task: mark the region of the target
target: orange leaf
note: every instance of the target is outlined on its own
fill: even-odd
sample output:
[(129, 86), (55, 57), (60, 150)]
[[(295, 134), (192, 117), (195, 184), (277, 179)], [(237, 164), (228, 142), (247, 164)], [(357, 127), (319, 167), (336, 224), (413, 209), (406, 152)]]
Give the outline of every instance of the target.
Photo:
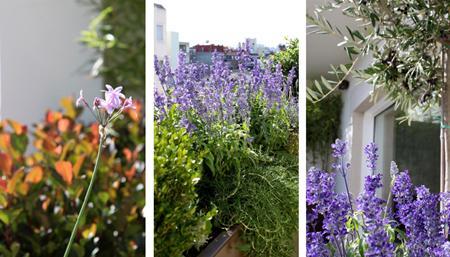
[(132, 153), (130, 149), (129, 148), (125, 148), (123, 151), (123, 153), (127, 162), (130, 162), (132, 158)]
[(128, 109), (126, 112), (131, 119), (135, 122), (139, 122), (141, 119), (141, 115), (142, 103), (139, 101), (134, 101), (133, 104), (134, 104), (136, 109)]
[(48, 111), (47, 112), (46, 117), (46, 121), (49, 123), (54, 123), (60, 119), (62, 118), (62, 113), (58, 112), (54, 112), (50, 110)]
[(76, 124), (73, 129), (73, 130), (76, 134), (80, 134), (82, 129), (82, 125), (80, 124)]
[(46, 211), (51, 201), (50, 197), (49, 199), (48, 197), (42, 204), (42, 208), (45, 212)]
[(70, 162), (66, 161), (57, 161), (55, 164), (55, 168), (58, 173), (63, 179), (66, 182), (70, 185), (72, 183), (73, 175), (73, 170), (72, 165)]
[(58, 129), (61, 131), (59, 132), (63, 132), (63, 133), (68, 131), (70, 126), (70, 120), (65, 118), (64, 118), (58, 121)]
[(42, 147), (43, 146), (45, 150), (52, 151), (56, 148), (56, 143), (52, 140), (49, 138), (45, 138), (43, 142), (43, 143)]
[(7, 188), (7, 181), (3, 179), (0, 178), (0, 188), (3, 188), (1, 189), (6, 190)]
[(77, 114), (75, 107), (74, 102), (72, 97), (65, 97), (60, 100), (60, 105), (65, 109), (66, 113), (67, 116), (71, 118), (75, 118)]
[(25, 179), (26, 182), (34, 183), (34, 184), (38, 183), (42, 180), (43, 176), (43, 171), (42, 167), (38, 166), (34, 166), (27, 175)]
[(27, 132), (27, 127), (18, 122), (11, 120), (7, 120), (12, 129), (13, 129), (14, 133), (20, 135)]
[(63, 149), (61, 145), (59, 145), (55, 148), (54, 148), (53, 152), (57, 155), (61, 155)]
[(129, 181), (130, 180), (131, 180), (135, 174), (136, 172), (136, 168), (134, 164), (132, 167), (133, 168), (130, 168), (127, 172), (126, 170), (125, 175)]
[(81, 155), (76, 161), (73, 169), (73, 172), (75, 176), (78, 176), (78, 174), (80, 170), (86, 156), (85, 155)]
[(19, 182), (22, 178), (24, 175), (24, 171), (22, 167), (21, 169), (17, 170), (12, 177), (8, 182), (7, 187), (7, 192), (11, 194), (14, 194), (16, 190), (16, 188)]
[(29, 187), (30, 185), (26, 183), (20, 183), (17, 187), (17, 189), (16, 189), (18, 193), (22, 195), (26, 195), (28, 193), (29, 189)]
[(93, 123), (90, 128), (91, 128), (91, 132), (93, 137), (93, 139), (92, 143), (94, 144), (98, 144), (99, 138), (99, 128), (97, 123)]
[(12, 165), (12, 159), (8, 154), (4, 153), (0, 153), (0, 170), (2, 170), (4, 175), (9, 176), (11, 175)]
[(94, 222), (92, 225), (85, 229), (82, 233), (83, 238), (88, 239), (86, 238), (91, 238), (95, 236), (97, 228), (97, 226)]
[(5, 133), (1, 133), (0, 136), (0, 148), (5, 151), (9, 148), (11, 147), (11, 138), (10, 134)]

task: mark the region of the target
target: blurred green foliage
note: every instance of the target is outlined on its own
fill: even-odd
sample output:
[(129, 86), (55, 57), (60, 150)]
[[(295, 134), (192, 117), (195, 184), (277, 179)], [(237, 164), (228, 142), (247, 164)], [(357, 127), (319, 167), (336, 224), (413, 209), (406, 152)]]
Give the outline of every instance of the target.
[[(7, 120), (0, 122), (0, 255), (8, 257), (19, 256), (62, 256), (64, 251), (92, 173), (97, 150), (99, 137), (98, 124), (94, 123), (86, 125), (76, 120), (82, 110), (76, 108), (71, 98), (65, 98), (60, 101), (64, 111), (48, 111), (43, 122), (34, 125), (33, 134), (33, 149), (26, 153), (29, 139), (26, 127), (15, 121)], [(141, 103), (137, 103), (137, 110), (126, 111), (122, 120), (118, 120), (114, 127), (116, 136), (109, 138), (100, 160), (99, 173), (87, 211), (75, 240), (71, 255), (80, 257), (97, 253), (96, 256), (145, 256), (144, 230), (145, 226), (142, 212), (145, 202), (144, 183), (145, 179), (144, 166), (145, 151), (144, 122)]]
[(211, 218), (216, 214), (216, 210), (213, 208), (206, 213), (200, 212), (197, 208), (198, 197), (195, 186), (200, 179), (202, 162), (205, 152), (195, 152), (194, 146), (197, 138), (187, 133), (186, 128), (180, 128), (179, 125), (180, 118), (174, 105), (161, 123), (155, 123), (155, 145), (154, 149), (155, 181), (155, 191), (154, 195), (155, 207), (154, 215), (155, 233), (155, 256), (162, 257), (162, 256), (173, 257), (183, 256), (183, 252), (194, 246), (198, 247), (205, 243), (211, 231)]
[(320, 167), (326, 168), (329, 162), (328, 159), (331, 153), (330, 146), (333, 142), (335, 138), (338, 138), (342, 105), (341, 94), (333, 94), (322, 101), (314, 103), (307, 99), (306, 109), (307, 133), (307, 150), (311, 153), (313, 158), (312, 162), (316, 165), (325, 165)]
[(132, 95), (144, 99), (145, 91), (145, 0), (131, 0), (127, 1), (117, 0), (84, 0), (95, 7), (99, 14), (91, 22), (88, 28), (81, 32), (81, 42), (87, 46), (96, 50), (98, 55), (97, 61), (93, 64), (92, 71), (93, 75), (100, 75), (103, 79), (105, 83), (116, 85), (126, 85), (124, 89), (127, 95)]

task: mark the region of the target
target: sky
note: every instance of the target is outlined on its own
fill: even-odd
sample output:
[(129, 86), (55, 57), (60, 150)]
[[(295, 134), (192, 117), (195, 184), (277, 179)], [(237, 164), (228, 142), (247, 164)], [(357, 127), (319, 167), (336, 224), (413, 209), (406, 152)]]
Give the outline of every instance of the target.
[(240, 42), (243, 42), (247, 38), (256, 38), (258, 44), (262, 44), (269, 47), (275, 47), (285, 42), (284, 38), (287, 36), (290, 38), (299, 37), (300, 31), (300, 20), (299, 13), (303, 0), (216, 0), (156, 0), (155, 2), (162, 5), (166, 8), (167, 24), (168, 31), (174, 31), (179, 33), (179, 40), (183, 42), (188, 42), (192, 45), (199, 44), (205, 44), (207, 40), (211, 43), (234, 47)]

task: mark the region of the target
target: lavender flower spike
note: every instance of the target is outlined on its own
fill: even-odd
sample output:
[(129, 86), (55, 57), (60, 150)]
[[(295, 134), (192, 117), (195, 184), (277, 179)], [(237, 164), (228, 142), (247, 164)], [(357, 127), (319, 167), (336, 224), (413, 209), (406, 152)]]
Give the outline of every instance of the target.
[(395, 161), (391, 161), (390, 169), (390, 173), (392, 178), (398, 175), (399, 174), (399, 170), (397, 165)]
[(333, 152), (332, 151), (332, 156), (336, 158), (342, 157), (345, 155), (347, 148), (347, 143), (344, 141), (340, 139), (336, 139), (335, 141), (336, 142), (331, 145)]
[(367, 166), (372, 172), (373, 175), (375, 172), (376, 167), (376, 163), (378, 159), (378, 148), (376, 144), (372, 142), (372, 143), (369, 144), (365, 146), (364, 151), (364, 152), (366, 155), (367, 161), (366, 159)]

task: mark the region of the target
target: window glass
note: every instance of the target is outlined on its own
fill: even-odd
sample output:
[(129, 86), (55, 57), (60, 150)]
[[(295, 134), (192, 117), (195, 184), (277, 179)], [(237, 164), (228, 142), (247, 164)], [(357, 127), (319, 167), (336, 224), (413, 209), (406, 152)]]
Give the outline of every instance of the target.
[(158, 41), (162, 41), (164, 40), (163, 33), (163, 25), (157, 25), (156, 28), (156, 37)]
[(426, 113), (416, 112), (412, 114), (412, 120), (409, 125), (408, 122), (399, 123), (398, 118), (405, 116), (391, 107), (375, 117), (374, 141), (379, 145), (380, 152), (379, 167), (382, 170), (384, 179), (383, 182), (384, 185), (383, 196), (386, 199), (389, 192), (390, 179), (390, 163), (394, 160), (401, 171), (408, 169), (413, 183), (416, 185), (425, 185), (433, 192), (439, 192), (440, 188), (440, 129), (437, 109)]

